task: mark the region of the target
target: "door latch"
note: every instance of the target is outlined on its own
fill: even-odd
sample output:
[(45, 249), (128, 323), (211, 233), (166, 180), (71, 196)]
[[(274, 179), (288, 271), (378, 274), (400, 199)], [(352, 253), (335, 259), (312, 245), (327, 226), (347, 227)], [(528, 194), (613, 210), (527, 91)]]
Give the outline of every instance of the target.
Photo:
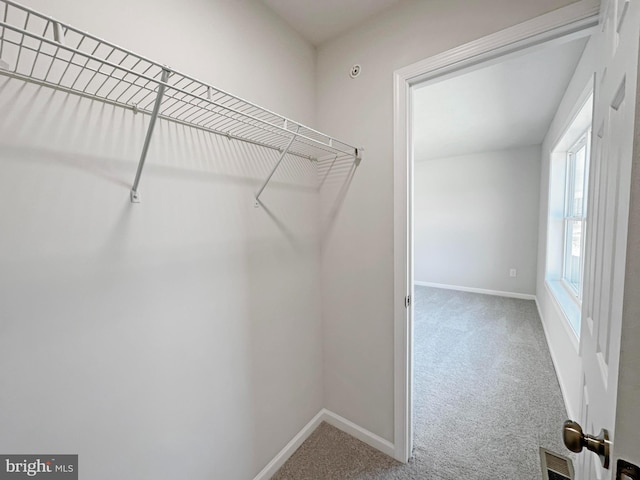
[(616, 480), (640, 480), (640, 469), (639, 467), (619, 458), (617, 462), (617, 467)]
[(408, 294), (405, 298), (405, 308), (409, 308), (409, 307), (411, 304), (411, 296), (409, 295)]

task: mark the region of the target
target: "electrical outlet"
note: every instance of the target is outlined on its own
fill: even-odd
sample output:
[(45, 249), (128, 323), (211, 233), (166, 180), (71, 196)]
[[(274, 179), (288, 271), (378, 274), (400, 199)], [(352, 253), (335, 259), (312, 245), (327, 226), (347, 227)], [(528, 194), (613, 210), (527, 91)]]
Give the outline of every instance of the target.
[(513, 268), (509, 270), (509, 276), (513, 278), (517, 277), (517, 269)]

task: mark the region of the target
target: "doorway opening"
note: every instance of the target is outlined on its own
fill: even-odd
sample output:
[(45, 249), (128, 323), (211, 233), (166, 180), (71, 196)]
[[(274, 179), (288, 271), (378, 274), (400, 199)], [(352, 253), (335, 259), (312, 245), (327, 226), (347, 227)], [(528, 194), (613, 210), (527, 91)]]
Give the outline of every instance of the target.
[[(567, 415), (534, 301), (538, 271), (537, 250), (540, 198), (547, 193), (540, 191), (542, 143), (597, 22), (597, 11), (580, 19), (529, 37), (521, 31), (521, 41), (500, 43), (494, 38), (477, 44), (477, 54), (453, 51), (396, 72), (395, 83), (396, 293), (404, 293), (410, 299), (396, 309), (396, 425), (395, 436), (396, 458), (405, 461), (430, 442), (443, 449), (442, 438), (448, 438), (451, 449), (439, 458), (449, 457), (452, 469), (462, 476), (476, 470), (482, 458), (495, 467), (495, 454), (507, 458), (525, 455), (515, 437), (523, 438), (520, 428), (533, 431), (536, 446), (529, 462), (539, 462), (539, 445), (556, 451), (562, 447), (555, 441), (539, 443), (544, 434), (522, 422), (500, 424), (509, 418), (523, 419), (540, 397), (526, 393), (518, 397), (518, 385), (530, 387), (545, 376), (544, 391), (549, 384), (556, 389), (548, 398), (558, 407), (549, 429), (556, 428)], [(423, 94), (430, 109), (422, 117), (418, 103)], [(550, 65), (540, 63), (545, 54), (554, 58)], [(528, 81), (535, 93), (521, 91)], [(427, 396), (425, 403), (418, 404), (418, 394)], [(457, 113), (459, 119), (449, 124), (446, 120)], [(424, 191), (418, 191), (418, 181), (425, 181)], [(445, 325), (455, 316), (461, 323)], [(438, 417), (442, 420), (438, 430), (433, 427)], [(543, 358), (534, 358), (542, 346)], [(473, 344), (479, 349), (460, 349)], [(544, 412), (535, 421), (544, 422)], [(534, 127), (528, 116), (538, 120)], [(517, 365), (528, 356), (529, 363)], [(512, 467), (506, 459), (505, 472)], [(420, 219), (421, 209), (429, 214)], [(461, 389), (462, 382), (473, 388)], [(463, 421), (461, 412), (470, 413)], [(514, 416), (505, 415), (510, 407)], [(419, 429), (428, 422), (428, 430)]]
[(488, 476), (493, 472), (516, 478), (535, 478), (538, 471), (540, 447), (560, 453), (564, 450), (558, 428), (568, 416), (535, 302), (538, 258), (538, 238), (542, 153), (544, 140), (589, 40), (585, 37), (541, 48), (487, 65), (478, 66), (441, 81), (426, 82), (412, 87), (413, 192), (414, 350), (414, 449), (432, 461), (436, 469), (453, 477)]

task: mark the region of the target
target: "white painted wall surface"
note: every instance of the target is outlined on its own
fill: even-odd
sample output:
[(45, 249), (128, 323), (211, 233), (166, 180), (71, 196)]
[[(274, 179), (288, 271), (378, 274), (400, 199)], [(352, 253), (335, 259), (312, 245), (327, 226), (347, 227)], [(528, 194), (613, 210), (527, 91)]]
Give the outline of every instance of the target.
[[(254, 477), (323, 406), (317, 177), (312, 163), (287, 160), (263, 195), (266, 209), (253, 209), (253, 194), (276, 161), (278, 154), (159, 121), (140, 186), (142, 204), (131, 205), (129, 194), (149, 117), (0, 77), (0, 385), (0, 451), (7, 453), (79, 453), (81, 477), (96, 480), (131, 479), (205, 479), (246, 480)], [(121, 45), (303, 121), (314, 121), (314, 49), (259, 2), (195, 0), (181, 2), (138, 0), (48, 2), (29, 0), (27, 4)]]
[[(324, 349), (325, 407), (393, 442), (393, 317), (393, 92), (392, 75), (396, 69), (572, 3), (565, 0), (546, 0), (534, 2), (523, 0), (487, 0), (480, 2), (457, 0), (411, 0), (380, 14), (348, 34), (321, 46), (318, 51), (317, 77), (317, 103), (318, 127), (366, 148), (364, 159), (338, 202), (332, 196), (321, 201), (336, 204), (325, 226), (322, 263)], [(362, 73), (356, 80), (347, 74), (354, 63), (362, 64)], [(349, 170), (345, 168), (342, 178), (347, 179)]]
[(559, 305), (551, 293), (545, 282), (545, 265), (547, 257), (547, 226), (549, 202), (550, 162), (551, 152), (562, 136), (572, 120), (572, 112), (580, 107), (579, 99), (592, 78), (596, 68), (597, 54), (597, 42), (590, 41), (584, 51), (543, 143), (542, 150), (538, 259), (536, 296), (547, 338), (567, 407), (569, 415), (576, 419), (580, 411), (582, 392), (582, 369), (577, 347), (577, 339), (565, 319)]
[[(537, 252), (540, 164), (540, 145), (431, 160), (416, 159), (414, 169), (414, 281), (488, 290), (526, 294), (535, 294)], [(508, 272), (514, 267), (518, 275), (513, 279)]]

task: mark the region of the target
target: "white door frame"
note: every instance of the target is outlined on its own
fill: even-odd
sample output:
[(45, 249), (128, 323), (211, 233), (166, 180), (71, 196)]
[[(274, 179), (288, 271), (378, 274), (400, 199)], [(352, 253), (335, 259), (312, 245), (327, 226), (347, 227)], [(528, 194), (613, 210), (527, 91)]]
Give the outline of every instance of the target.
[(546, 45), (554, 41), (564, 41), (568, 38), (584, 36), (599, 23), (600, 0), (582, 0), (549, 13), (400, 69), (394, 72), (394, 458), (407, 463), (413, 448), (412, 388), (413, 378), (412, 366), (413, 360), (413, 301), (407, 309), (405, 301), (407, 297), (413, 298), (413, 272), (412, 211), (413, 197), (412, 184), (413, 166), (410, 122), (411, 110), (411, 87), (416, 84), (499, 59), (522, 50)]

